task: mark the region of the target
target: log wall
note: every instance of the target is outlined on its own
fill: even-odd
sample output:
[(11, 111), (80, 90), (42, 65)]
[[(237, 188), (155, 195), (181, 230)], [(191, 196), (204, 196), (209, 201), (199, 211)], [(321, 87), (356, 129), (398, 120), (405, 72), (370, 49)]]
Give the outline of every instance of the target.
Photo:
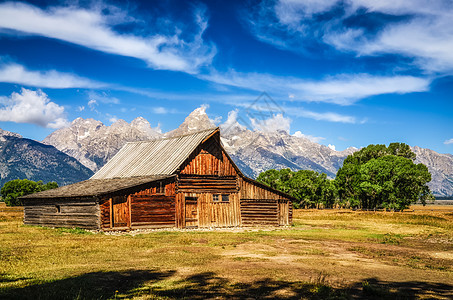
[(271, 199), (241, 199), (240, 203), (242, 224), (244, 226), (279, 226), (279, 212), (278, 201)]
[(179, 192), (184, 192), (207, 193), (236, 193), (239, 189), (238, 184), (237, 177), (233, 176), (214, 176), (188, 175), (182, 174), (178, 176), (178, 178), (176, 187)]
[(240, 178), (239, 179), (241, 212), (242, 226), (269, 225), (277, 226), (280, 225), (290, 225), (292, 222), (292, 202), (286, 197), (279, 193), (273, 191), (269, 188), (266, 188), (257, 183)]
[(54, 199), (27, 199), (25, 203), (24, 212), (24, 224), (31, 225), (36, 225), (50, 227), (65, 227), (70, 228), (77, 227), (85, 229), (100, 229), (100, 221), (99, 217), (100, 209), (98, 204), (94, 198), (88, 199)]

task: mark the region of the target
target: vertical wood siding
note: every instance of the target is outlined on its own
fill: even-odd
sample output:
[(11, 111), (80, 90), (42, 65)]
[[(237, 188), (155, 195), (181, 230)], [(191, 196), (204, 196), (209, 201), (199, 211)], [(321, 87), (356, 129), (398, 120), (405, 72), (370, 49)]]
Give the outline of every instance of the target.
[(140, 226), (155, 227), (175, 227), (175, 196), (153, 195), (132, 195), (130, 200), (131, 206), (131, 226), (134, 227)]
[(94, 199), (73, 199), (69, 200), (65, 199), (54, 199), (56, 198), (43, 200), (35, 199), (26, 200), (26, 204), (24, 208), (24, 224), (45, 226), (50, 227), (68, 227), (66, 228), (78, 227), (86, 229), (96, 229), (100, 228), (99, 210), (99, 206)]
[(238, 193), (233, 193), (229, 194), (229, 202), (224, 202), (220, 201), (216, 202), (213, 201), (213, 193), (200, 193), (199, 196), (198, 206), (199, 210), (199, 227), (227, 227), (240, 226), (240, 208), (239, 197)]
[(180, 168), (180, 174), (205, 175), (228, 176), (237, 176), (236, 169), (222, 149), (220, 145), (219, 137), (215, 136), (204, 143), (197, 147), (197, 148)]
[[(108, 196), (103, 197), (100, 202), (100, 226), (104, 229), (114, 228), (135, 227), (142, 227), (146, 225), (149, 227), (158, 227), (175, 226), (175, 203), (176, 189), (175, 179), (161, 181), (155, 182), (123, 192)], [(143, 219), (138, 216), (143, 214)]]

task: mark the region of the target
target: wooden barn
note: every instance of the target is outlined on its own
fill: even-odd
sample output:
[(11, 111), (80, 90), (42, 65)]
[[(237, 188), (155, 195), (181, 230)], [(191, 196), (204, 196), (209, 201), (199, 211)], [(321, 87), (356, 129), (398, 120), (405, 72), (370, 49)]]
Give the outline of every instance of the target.
[(54, 227), (78, 227), (88, 229), (117, 230), (172, 227), (183, 228), (210, 227), (260, 226), (275, 226), (290, 225), (292, 221), (292, 197), (244, 176), (225, 151), (220, 140), (220, 130), (215, 128), (186, 135), (149, 141), (128, 143), (105, 165), (90, 179), (82, 182), (22, 197), (24, 205), (24, 224)]

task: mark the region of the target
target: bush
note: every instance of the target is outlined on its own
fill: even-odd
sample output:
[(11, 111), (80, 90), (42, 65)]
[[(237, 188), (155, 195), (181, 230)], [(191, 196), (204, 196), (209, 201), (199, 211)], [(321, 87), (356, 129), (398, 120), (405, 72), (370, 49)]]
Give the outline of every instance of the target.
[(2, 196), (2, 200), (6, 203), (7, 206), (17, 206), (22, 204), (18, 198), (26, 195), (50, 189), (57, 188), (58, 184), (55, 182), (50, 182), (44, 185), (42, 181), (37, 182), (30, 180), (26, 179), (20, 180), (22, 179), (16, 179), (5, 183), (3, 187), (1, 188), (0, 192)]

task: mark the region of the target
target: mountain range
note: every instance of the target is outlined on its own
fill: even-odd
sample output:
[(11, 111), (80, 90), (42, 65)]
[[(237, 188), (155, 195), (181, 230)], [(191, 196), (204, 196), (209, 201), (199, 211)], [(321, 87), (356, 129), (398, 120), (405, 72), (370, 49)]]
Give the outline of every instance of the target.
[(55, 181), (60, 185), (66, 185), (90, 178), (93, 174), (93, 171), (86, 167), (74, 158), (58, 150), (54, 147), (29, 139), (24, 138), (18, 134), (6, 131), (0, 129), (0, 187), (6, 182), (15, 179), (23, 179), (25, 178), (36, 181), (41, 180), (46, 183), (50, 181)]
[[(223, 145), (234, 161), (245, 175), (254, 178), (260, 173), (269, 169), (291, 168), (293, 170), (307, 169), (325, 173), (333, 179), (347, 156), (359, 149), (351, 147), (343, 151), (338, 151), (312, 141), (303, 135), (291, 135), (285, 131), (260, 131), (248, 129), (229, 116), (228, 120), (224, 124), (220, 125)], [(93, 119), (75, 119), (68, 127), (57, 130), (44, 139), (43, 143), (51, 146), (74, 158), (91, 172), (95, 172), (117, 153), (126, 142), (146, 140), (174, 136), (214, 127), (216, 123), (208, 117), (203, 106), (190, 113), (182, 124), (174, 130), (164, 133), (152, 128), (146, 119), (139, 117), (129, 123), (121, 119), (109, 126)], [(440, 154), (432, 150), (415, 146), (411, 148), (417, 156), (416, 163), (425, 163), (432, 175), (432, 180), (429, 185), (434, 194), (440, 196), (453, 195), (453, 154)], [(9, 168), (0, 160), (0, 170), (4, 172)], [(3, 135), (3, 139), (21, 139), (16, 136), (7, 136)], [(86, 179), (87, 175), (80, 174), (80, 180)], [(38, 146), (43, 144), (34, 142)]]

